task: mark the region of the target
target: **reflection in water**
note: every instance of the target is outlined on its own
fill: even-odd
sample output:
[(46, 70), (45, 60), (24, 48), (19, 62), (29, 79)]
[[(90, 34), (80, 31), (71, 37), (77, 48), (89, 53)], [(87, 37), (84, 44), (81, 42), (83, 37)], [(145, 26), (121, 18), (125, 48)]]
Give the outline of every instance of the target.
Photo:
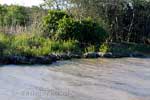
[(4, 100), (50, 100), (48, 99), (55, 100), (150, 100), (150, 59), (125, 58), (123, 59), (85, 59), (66, 61), (62, 61), (55, 63), (51, 65), (47, 65), (25, 66), (15, 66), (13, 65), (0, 67), (0, 97)]

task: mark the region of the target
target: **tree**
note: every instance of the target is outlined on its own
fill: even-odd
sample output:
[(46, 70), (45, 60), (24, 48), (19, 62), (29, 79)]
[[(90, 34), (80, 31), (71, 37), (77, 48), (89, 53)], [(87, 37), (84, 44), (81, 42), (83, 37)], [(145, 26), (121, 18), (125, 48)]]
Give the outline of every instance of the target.
[(40, 5), (43, 7), (47, 9), (60, 10), (67, 8), (66, 7), (67, 4), (68, 6), (68, 0), (44, 0), (44, 3)]
[(69, 17), (69, 15), (66, 15), (68, 14), (63, 11), (54, 10), (50, 10), (48, 13), (48, 15), (43, 18), (42, 27), (42, 31), (43, 29), (44, 36), (52, 38), (52, 37), (56, 32), (58, 25), (59, 20), (60, 20), (64, 17)]
[(3, 26), (4, 24), (4, 17), (7, 12), (6, 8), (5, 7), (5, 6), (0, 5), (0, 26)]
[(12, 26), (18, 25), (25, 26), (27, 23), (29, 19), (29, 17), (25, 9), (25, 7), (12, 5), (11, 6), (7, 6), (7, 12), (5, 16), (4, 21), (5, 25)]

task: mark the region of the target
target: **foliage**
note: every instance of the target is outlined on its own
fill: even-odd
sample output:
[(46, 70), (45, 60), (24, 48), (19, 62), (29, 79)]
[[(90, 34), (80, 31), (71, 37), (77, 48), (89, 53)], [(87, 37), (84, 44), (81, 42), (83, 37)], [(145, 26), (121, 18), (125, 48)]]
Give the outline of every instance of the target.
[(58, 28), (55, 36), (57, 37), (55, 38), (60, 40), (60, 39), (64, 40), (73, 39), (78, 39), (76, 38), (78, 34), (80, 34), (81, 29), (80, 31), (79, 27), (80, 29), (80, 24), (77, 20), (76, 22), (73, 18), (67, 18), (65, 17), (58, 22)]
[(4, 17), (6, 12), (7, 12), (6, 8), (1, 5), (0, 6), (0, 25), (1, 27), (4, 23)]
[(3, 14), (4, 18), (3, 16), (3, 23), (1, 24), (5, 25), (9, 25), (7, 26), (14, 25), (12, 26), (17, 25), (23, 25), (24, 26), (28, 20), (29, 18), (29, 17), (25, 9), (25, 7), (12, 5), (10, 6), (3, 7), (1, 8), (5, 9), (6, 13), (5, 11), (5, 14)]
[[(94, 51), (98, 51), (97, 48), (102, 52), (115, 51), (121, 52), (122, 51), (142, 51), (146, 52), (149, 51), (149, 46), (145, 45), (140, 45), (140, 43), (150, 44), (150, 1), (148, 0), (88, 0), (45, 0), (45, 4), (52, 9), (58, 9), (56, 10), (49, 10), (48, 15), (43, 18), (43, 15), (47, 14), (48, 9), (43, 9), (39, 7), (26, 7), (14, 5), (0, 5), (0, 32), (4, 29), (4, 33), (10, 33), (4, 28), (9, 27), (9, 31), (13, 31), (13, 28), (18, 29), (16, 26), (23, 27), (24, 29), (28, 28), (26, 33), (27, 34), (12, 35), (8, 35), (0, 33), (0, 50), (0, 55), (29, 55), (34, 56), (47, 55), (53, 52), (71, 52), (75, 50), (82, 50), (86, 52)], [(112, 46), (111, 48), (109, 44), (102, 43), (106, 41), (111, 42), (118, 42), (120, 43), (124, 42), (139, 43), (137, 44), (130, 45), (129, 43), (124, 47), (120, 46), (121, 48), (116, 47)], [(38, 23), (42, 23), (42, 27)], [(28, 29), (32, 28), (29, 32), (28, 30)], [(37, 34), (31, 34), (35, 32)], [(99, 44), (103, 44), (100, 46), (99, 48)], [(41, 34), (41, 30), (43, 31)]]
[(100, 46), (99, 51), (105, 53), (110, 51), (110, 47), (109, 46), (107, 43), (104, 43)]
[(91, 19), (85, 19), (80, 22), (81, 24), (81, 30), (80, 28), (81, 32), (81, 33), (78, 37), (79, 41), (84, 41), (84, 43), (98, 44), (100, 41), (101, 43), (105, 41), (108, 35), (108, 34), (99, 24), (95, 22)]
[(78, 42), (73, 40), (63, 41), (54, 41), (47, 38), (37, 36), (37, 35), (27, 33), (25, 34), (26, 33), (22, 34), (16, 35), (9, 37), (11, 36), (7, 36), (3, 34), (0, 34), (1, 38), (0, 36), (0, 50), (3, 52), (0, 52), (1, 55), (10, 55), (27, 56), (42, 56), (47, 55), (53, 53), (68, 52), (72, 52), (76, 50), (77, 48), (78, 50)]
[(109, 41), (112, 42), (123, 42), (121, 41), (140, 43), (150, 44), (150, 42), (144, 42), (148, 40), (150, 40), (149, 35), (150, 37), (150, 32), (149, 34), (150, 28), (149, 29), (150, 25), (150, 0), (67, 0), (70, 1), (70, 5), (75, 5), (73, 6), (72, 6), (69, 12), (79, 19), (83, 19), (89, 17), (90, 17), (100, 23), (102, 22), (98, 20), (104, 19), (102, 20), (108, 24), (108, 26), (104, 24), (104, 29), (106, 26), (107, 31), (110, 33), (109, 36)]
[(140, 44), (134, 43), (130, 43), (125, 42), (121, 43), (112, 43), (108, 44), (109, 48), (109, 49), (111, 52), (115, 52), (116, 54), (116, 52), (120, 53), (124, 53), (137, 52), (145, 53), (150, 54), (150, 45)]
[(67, 0), (44, 0), (44, 3), (41, 4), (42, 7), (46, 9), (52, 9), (55, 10), (53, 9), (60, 10), (62, 9), (66, 7), (63, 6), (65, 5)]
[(79, 43), (77, 41), (73, 40), (66, 40), (68, 41), (64, 41), (60, 42), (64, 44), (62, 44), (62, 48), (60, 48), (61, 50), (61, 52), (74, 52), (79, 51)]
[(6, 34), (0, 33), (0, 57), (8, 46), (9, 48), (9, 39)]
[(99, 24), (90, 19), (87, 19), (79, 21), (72, 18), (65, 18), (65, 17), (59, 21), (58, 25), (58, 29), (56, 34), (56, 38), (59, 39), (65, 39), (63, 40), (73, 39), (77, 40), (81, 43), (91, 44), (95, 44), (100, 42), (104, 42), (108, 34), (107, 33), (103, 28), (99, 26)]
[(45, 9), (41, 9), (43, 8), (33, 6), (31, 7), (27, 7), (16, 5), (0, 5), (0, 32), (7, 33), (15, 34), (19, 33), (28, 32), (32, 32), (36, 30), (36, 32), (40, 33), (41, 31), (39, 27), (41, 22), (42, 17), (47, 14), (47, 10)]
[(86, 47), (84, 51), (85, 52), (95, 52), (96, 51), (96, 47), (93, 45)]
[(44, 36), (48, 37), (52, 37), (53, 35), (56, 31), (58, 26), (58, 21), (64, 17), (69, 17), (65, 12), (61, 11), (54, 10), (50, 10), (48, 13), (48, 15), (43, 18), (43, 22), (41, 23), (43, 23), (42, 28), (43, 28)]

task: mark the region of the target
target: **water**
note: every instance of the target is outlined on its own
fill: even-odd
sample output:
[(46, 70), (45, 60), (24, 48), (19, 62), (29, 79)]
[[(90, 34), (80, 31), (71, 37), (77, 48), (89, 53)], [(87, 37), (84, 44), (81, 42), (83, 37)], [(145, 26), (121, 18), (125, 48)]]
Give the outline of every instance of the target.
[(3, 100), (150, 100), (150, 59), (128, 58), (122, 59), (95, 59), (87, 60), (87, 59), (67, 61), (62, 61), (55, 63), (51, 65), (21, 66), (10, 65), (0, 67), (0, 99)]

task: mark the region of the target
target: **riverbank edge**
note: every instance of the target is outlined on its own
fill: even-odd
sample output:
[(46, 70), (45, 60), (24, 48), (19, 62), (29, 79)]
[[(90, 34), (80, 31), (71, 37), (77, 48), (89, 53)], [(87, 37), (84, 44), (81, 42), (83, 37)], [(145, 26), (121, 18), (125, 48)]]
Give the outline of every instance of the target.
[(27, 65), (42, 64), (52, 64), (54, 62), (62, 60), (78, 59), (89, 59), (104, 58), (112, 58), (110, 59), (119, 58), (131, 57), (138, 58), (149, 58), (150, 56), (148, 56), (142, 53), (132, 52), (134, 53), (115, 53), (109, 52), (105, 53), (101, 52), (90, 52), (82, 54), (68, 53), (56, 54), (52, 54), (45, 56), (35, 56), (37, 57), (33, 56), (6, 56), (0, 57), (0, 64), (3, 65), (13, 64), (18, 65)]

